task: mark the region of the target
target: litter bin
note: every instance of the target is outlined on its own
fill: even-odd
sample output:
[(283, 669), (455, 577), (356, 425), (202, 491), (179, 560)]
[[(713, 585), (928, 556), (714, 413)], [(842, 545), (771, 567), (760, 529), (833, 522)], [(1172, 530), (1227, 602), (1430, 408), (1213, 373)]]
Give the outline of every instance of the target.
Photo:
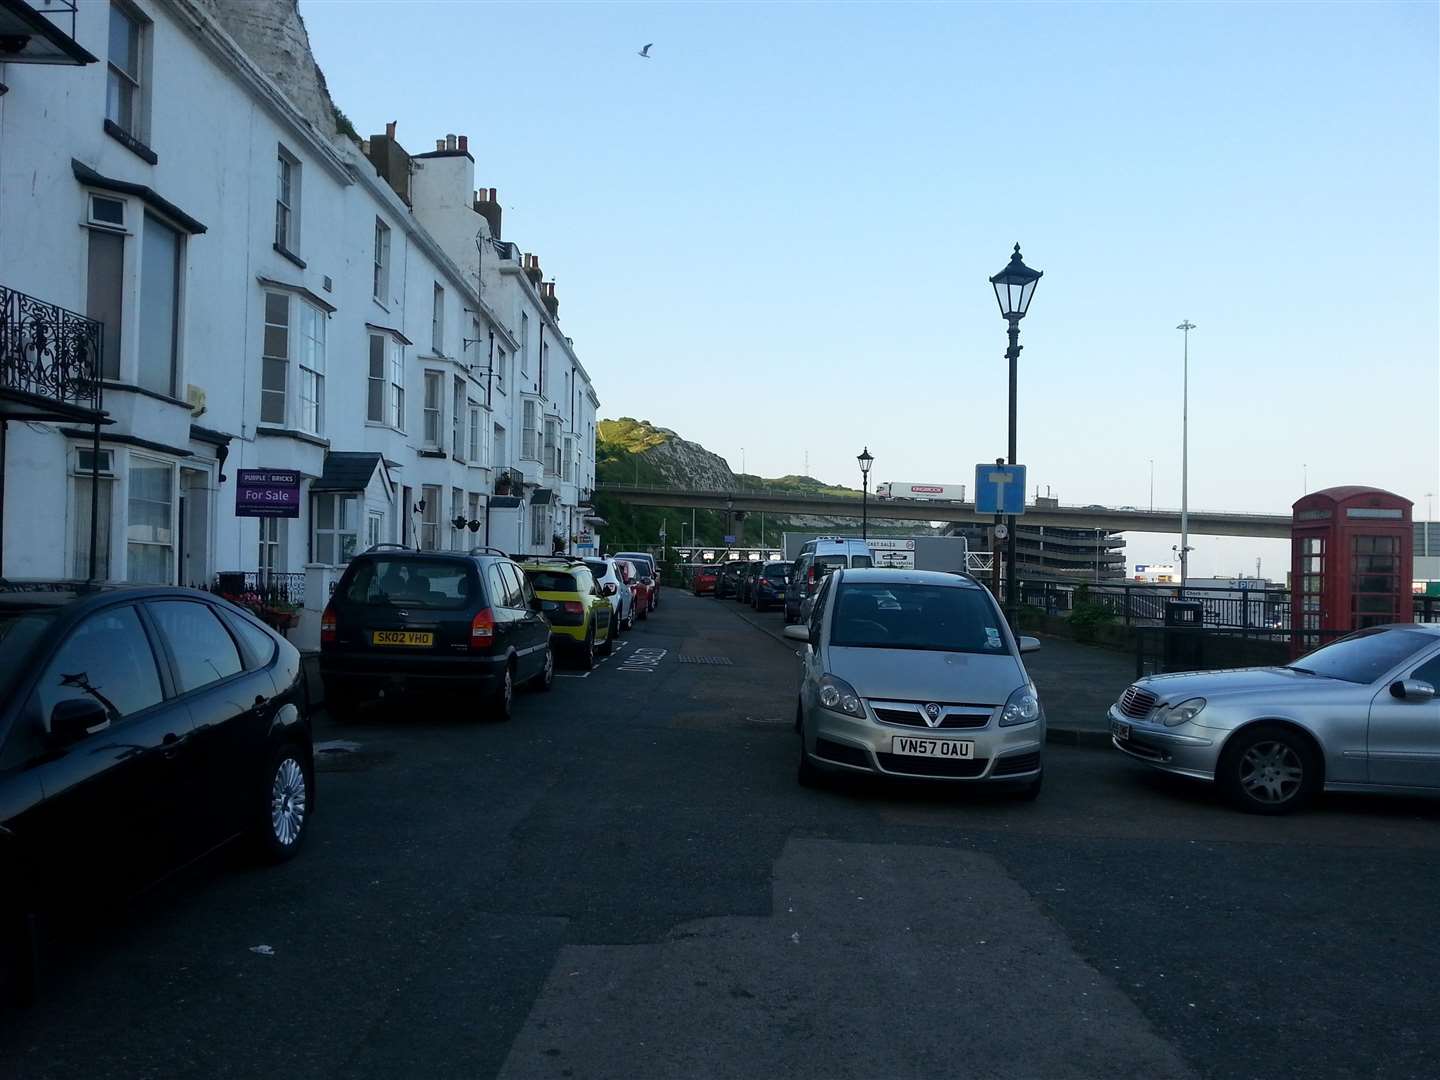
[(1164, 616), (1165, 632), (1164, 667), (1166, 671), (1182, 671), (1197, 670), (1203, 667), (1203, 606), (1199, 601), (1169, 600), (1165, 606)]

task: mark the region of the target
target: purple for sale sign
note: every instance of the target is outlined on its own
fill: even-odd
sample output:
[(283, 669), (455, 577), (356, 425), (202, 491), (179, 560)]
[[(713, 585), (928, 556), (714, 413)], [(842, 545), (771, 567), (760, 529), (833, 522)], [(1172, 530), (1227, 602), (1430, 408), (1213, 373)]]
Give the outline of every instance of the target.
[(285, 470), (239, 469), (236, 474), (236, 517), (299, 517), (301, 476), (298, 472)]

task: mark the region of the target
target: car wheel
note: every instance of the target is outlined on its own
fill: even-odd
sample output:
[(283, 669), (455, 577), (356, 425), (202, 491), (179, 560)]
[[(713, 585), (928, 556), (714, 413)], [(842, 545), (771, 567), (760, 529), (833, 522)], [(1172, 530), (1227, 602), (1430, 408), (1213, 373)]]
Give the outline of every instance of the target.
[(38, 938), (33, 915), (7, 908), (0, 911), (0, 953), (0, 1005), (26, 1007), (34, 1003), (38, 976)]
[(1219, 785), (1231, 802), (1244, 811), (1263, 814), (1281, 814), (1297, 810), (1310, 800), (1320, 781), (1320, 765), (1312, 746), (1306, 738), (1289, 728), (1270, 725), (1257, 725), (1243, 731), (1232, 739), (1223, 752), (1217, 774)]
[(547, 643), (544, 658), (542, 669), (530, 682), (530, 688), (540, 693), (552, 689), (555, 669), (555, 661), (553, 647)]
[(820, 786), (821, 780), (820, 770), (813, 763), (806, 752), (805, 737), (802, 729), (798, 735), (799, 754), (797, 768), (797, 782), (801, 787), (812, 788)]
[(297, 854), (308, 832), (313, 805), (313, 772), (307, 756), (296, 743), (285, 743), (275, 749), (267, 758), (263, 778), (263, 802), (256, 827), (256, 833), (262, 855), (270, 862), (282, 862)]
[(500, 721), (507, 721), (511, 719), (513, 714), (514, 684), (514, 670), (513, 661), (505, 665), (499, 685), (491, 693), (489, 707), (494, 719)]
[(613, 654), (616, 634), (613, 616), (607, 623), (607, 631), (604, 643), (599, 647), (598, 651), (599, 655), (607, 657)]
[(582, 644), (579, 660), (581, 669), (588, 672), (594, 669), (596, 662), (596, 652), (593, 625)]

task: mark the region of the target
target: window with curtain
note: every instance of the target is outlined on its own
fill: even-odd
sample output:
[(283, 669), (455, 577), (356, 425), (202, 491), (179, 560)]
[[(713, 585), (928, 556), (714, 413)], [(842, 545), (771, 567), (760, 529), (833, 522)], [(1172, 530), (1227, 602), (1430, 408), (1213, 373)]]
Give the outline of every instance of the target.
[(131, 454), (128, 472), (127, 515), (127, 580), (138, 583), (169, 584), (174, 582), (174, 467), (170, 463)]
[[(76, 475), (72, 480), (74, 514), (71, 518), (74, 522), (72, 550), (74, 554), (72, 569), (73, 576), (81, 580), (88, 579), (90, 571), (91, 512), (92, 508), (92, 478), (88, 475)], [(114, 478), (101, 476), (98, 482), (96, 545), (96, 580), (110, 580), (110, 547)]]
[(286, 421), (286, 404), (290, 347), (290, 326), (291, 298), (287, 293), (268, 291), (265, 295), (261, 383), (261, 423), (284, 425)]
[(120, 379), (122, 313), (123, 309), (124, 259), (125, 235), (91, 227), (88, 240), (87, 292), (87, 316), (102, 322), (102, 361), (104, 378)]
[(426, 446), (432, 448), (442, 447), (441, 435), (443, 412), (443, 373), (432, 371), (425, 371), (423, 375), (424, 394), (423, 403), (423, 439)]
[(386, 362), (385, 358), (386, 340), (383, 335), (371, 333), (369, 337), (369, 348), (367, 390), (367, 420), (376, 423), (385, 423), (387, 418), (386, 401), (387, 385)]

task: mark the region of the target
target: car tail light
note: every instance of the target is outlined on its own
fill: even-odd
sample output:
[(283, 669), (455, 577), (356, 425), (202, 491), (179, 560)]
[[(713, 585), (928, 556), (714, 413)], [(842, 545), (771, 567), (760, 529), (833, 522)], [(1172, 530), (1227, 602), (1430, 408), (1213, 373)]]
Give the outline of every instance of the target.
[(470, 648), (475, 649), (488, 647), (493, 642), (495, 622), (493, 612), (490, 608), (483, 608), (473, 617), (470, 635)]
[(563, 604), (563, 609), (567, 614), (578, 615), (583, 614), (584, 610), (583, 603), (576, 601), (565, 601)]
[(327, 606), (322, 614), (321, 625), (321, 644), (335, 643), (337, 639), (337, 625), (335, 613), (331, 607)]

